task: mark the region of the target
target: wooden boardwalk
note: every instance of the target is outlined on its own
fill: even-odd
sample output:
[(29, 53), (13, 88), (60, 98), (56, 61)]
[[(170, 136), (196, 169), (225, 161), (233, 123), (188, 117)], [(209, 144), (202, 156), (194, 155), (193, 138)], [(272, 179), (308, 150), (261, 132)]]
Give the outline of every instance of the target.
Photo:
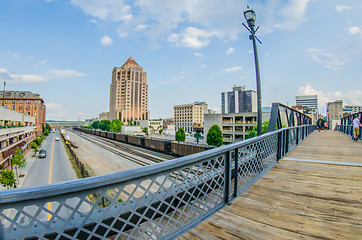
[(251, 187), (227, 206), (188, 232), (177, 239), (205, 239), (209, 240), (218, 239), (362, 239), (362, 142), (353, 142), (350, 137), (341, 133), (332, 131), (322, 132), (315, 131)]

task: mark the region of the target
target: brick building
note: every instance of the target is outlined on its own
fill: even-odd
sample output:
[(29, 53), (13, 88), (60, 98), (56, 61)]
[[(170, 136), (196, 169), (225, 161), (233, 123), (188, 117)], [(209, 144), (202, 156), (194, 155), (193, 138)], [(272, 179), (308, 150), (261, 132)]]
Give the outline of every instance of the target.
[(9, 109), (14, 110), (20, 113), (24, 113), (35, 117), (36, 129), (37, 136), (40, 136), (42, 133), (42, 125), (46, 123), (46, 107), (43, 100), (39, 94), (35, 94), (29, 91), (5, 91), (5, 97), (2, 91), (0, 93), (0, 98), (1, 106), (4, 106)]

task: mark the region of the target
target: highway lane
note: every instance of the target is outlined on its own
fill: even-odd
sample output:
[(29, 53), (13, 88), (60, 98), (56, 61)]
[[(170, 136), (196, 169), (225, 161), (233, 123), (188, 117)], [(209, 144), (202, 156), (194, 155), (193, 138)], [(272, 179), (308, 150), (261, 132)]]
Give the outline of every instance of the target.
[(41, 149), (45, 149), (47, 153), (46, 158), (41, 158), (37, 157), (25, 178), (22, 187), (31, 187), (50, 184), (60, 182), (68, 181), (78, 179), (67, 154), (65, 148), (61, 139), (58, 141), (55, 140), (56, 137), (61, 138), (58, 130), (54, 133), (50, 133), (44, 143), (42, 144)]
[[(50, 133), (46, 140), (45, 139), (40, 149), (45, 149), (47, 153), (46, 159), (37, 157), (26, 176), (22, 188), (27, 187), (32, 187), (73, 180), (78, 179), (67, 154), (58, 130), (54, 133)], [(48, 221), (52, 218), (52, 214), (42, 210), (37, 219), (43, 222)], [(45, 206), (45, 208), (52, 212), (55, 212), (59, 205), (59, 203), (53, 202), (48, 202)], [(62, 208), (57, 214), (65, 218), (71, 215), (72, 211), (66, 208)], [(22, 215), (19, 219), (20, 224), (26, 225), (32, 220), (26, 216)], [(27, 207), (26, 212), (32, 216), (38, 211), (37, 207)], [(79, 202), (72, 200), (66, 203), (72, 206), (76, 206)], [(82, 207), (80, 210), (86, 211), (89, 207)], [(58, 137), (59, 141), (54, 140)]]

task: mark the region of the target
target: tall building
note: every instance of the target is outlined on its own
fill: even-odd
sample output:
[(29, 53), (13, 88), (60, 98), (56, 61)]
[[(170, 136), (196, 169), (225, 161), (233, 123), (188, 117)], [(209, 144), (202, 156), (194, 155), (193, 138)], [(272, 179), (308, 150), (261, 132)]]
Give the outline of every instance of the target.
[(174, 116), (175, 128), (176, 132), (179, 128), (183, 128), (186, 132), (194, 132), (197, 130), (203, 131), (204, 119), (204, 114), (209, 112), (208, 111), (208, 105), (204, 102), (194, 102), (194, 103), (179, 105), (174, 106)]
[(5, 91), (5, 96), (3, 96), (3, 91), (1, 91), (0, 96), (1, 101), (2, 105), (9, 109), (14, 110), (20, 113), (25, 113), (35, 117), (36, 129), (37, 136), (40, 136), (42, 133), (42, 127), (46, 122), (46, 107), (43, 100), (39, 94), (35, 94), (29, 91)]
[(317, 112), (318, 112), (318, 96), (316, 95), (306, 95), (302, 96), (296, 96), (296, 105), (298, 106), (302, 106), (310, 108)]
[(251, 90), (245, 90), (245, 87), (238, 86), (234, 86), (232, 91), (228, 92), (222, 92), (221, 95), (222, 109), (222, 113), (232, 113), (253, 112), (257, 112), (257, 94), (255, 91)]
[(334, 126), (333, 122), (338, 121), (343, 117), (343, 101), (341, 100), (335, 100), (337, 101), (327, 103), (327, 121), (330, 128), (334, 128)]
[(119, 119), (126, 123), (130, 120), (149, 120), (148, 101), (148, 94), (147, 73), (143, 71), (142, 67), (138, 65), (136, 61), (131, 56), (120, 68), (114, 67), (112, 74), (112, 81), (110, 87), (110, 101), (109, 116), (110, 120)]

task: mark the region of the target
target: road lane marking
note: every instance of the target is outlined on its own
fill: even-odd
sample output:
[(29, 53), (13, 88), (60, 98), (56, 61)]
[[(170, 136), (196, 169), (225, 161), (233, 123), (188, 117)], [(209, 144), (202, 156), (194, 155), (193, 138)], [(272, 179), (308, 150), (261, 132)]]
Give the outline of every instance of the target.
[[(49, 171), (48, 184), (51, 184), (52, 182), (52, 176), (53, 160), (53, 155), (55, 140), (53, 140), (53, 142), (51, 152), (50, 164)], [(52, 211), (52, 207), (51, 202), (48, 202), (47, 205), (48, 210), (51, 211)], [(48, 222), (50, 220), (52, 215), (49, 213), (47, 213), (47, 218)]]

